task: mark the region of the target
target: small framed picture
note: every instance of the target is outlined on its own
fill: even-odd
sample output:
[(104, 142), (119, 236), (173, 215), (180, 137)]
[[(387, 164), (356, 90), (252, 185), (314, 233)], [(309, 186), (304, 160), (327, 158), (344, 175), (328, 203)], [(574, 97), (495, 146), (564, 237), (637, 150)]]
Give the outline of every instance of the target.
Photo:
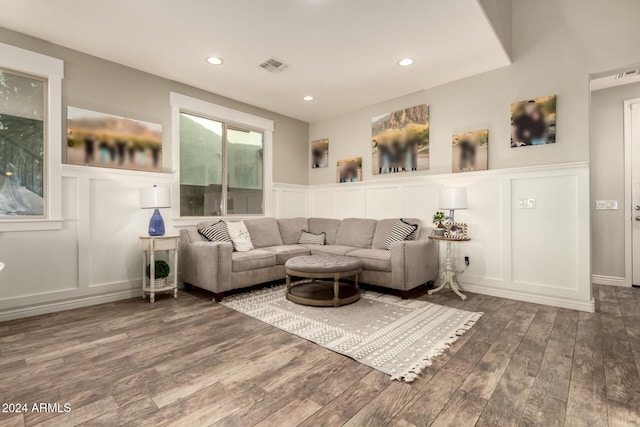
[(467, 239), (467, 224), (454, 222), (455, 223), (449, 223), (446, 225), (445, 238), (456, 239)]

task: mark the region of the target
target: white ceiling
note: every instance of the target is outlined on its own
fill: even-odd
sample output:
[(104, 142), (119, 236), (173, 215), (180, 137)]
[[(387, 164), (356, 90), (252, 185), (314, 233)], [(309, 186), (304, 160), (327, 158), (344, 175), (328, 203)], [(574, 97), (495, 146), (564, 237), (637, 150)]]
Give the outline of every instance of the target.
[[(311, 122), (330, 117), (368, 105), (507, 65), (510, 61), (478, 2), (473, 0), (168, 0), (3, 0), (0, 26), (39, 38), (302, 120)], [(291, 67), (280, 74), (270, 74), (257, 65), (271, 57), (282, 60)], [(224, 65), (215, 67), (205, 63), (205, 57), (212, 55), (224, 58)], [(415, 64), (406, 68), (399, 67), (396, 62), (403, 57), (414, 57)], [(312, 94), (316, 101), (303, 102), (301, 96)]]

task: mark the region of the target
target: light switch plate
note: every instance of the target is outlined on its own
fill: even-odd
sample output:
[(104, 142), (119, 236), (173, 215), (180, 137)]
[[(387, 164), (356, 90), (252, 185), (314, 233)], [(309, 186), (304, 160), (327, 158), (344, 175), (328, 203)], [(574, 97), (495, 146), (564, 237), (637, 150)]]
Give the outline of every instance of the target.
[(519, 198), (518, 201), (518, 208), (521, 209), (535, 209), (536, 207), (536, 199), (534, 198)]
[(618, 208), (618, 201), (616, 200), (596, 200), (596, 210), (617, 210)]

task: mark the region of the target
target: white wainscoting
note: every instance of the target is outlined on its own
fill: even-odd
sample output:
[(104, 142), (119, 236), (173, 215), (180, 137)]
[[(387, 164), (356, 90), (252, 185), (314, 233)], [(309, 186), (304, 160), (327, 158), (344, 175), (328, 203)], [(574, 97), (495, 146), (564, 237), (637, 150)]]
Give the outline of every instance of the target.
[[(308, 216), (341, 218), (352, 217), (378, 218), (401, 217), (417, 217), (430, 224), (432, 214), (438, 210), (439, 189), (448, 186), (463, 186), (468, 188), (469, 209), (456, 211), (456, 220), (468, 224), (471, 242), (455, 243), (457, 264), (460, 269), (464, 268), (464, 255), (470, 257), (470, 266), (458, 277), (464, 289), (478, 293), (593, 312), (595, 308), (591, 293), (589, 210), (589, 171), (586, 163), (499, 170), (458, 174), (393, 178), (347, 184), (314, 185), (310, 187), (274, 185), (278, 217)], [(535, 198), (536, 209), (518, 209), (519, 199)], [(302, 210), (298, 204), (306, 201), (306, 210)]]
[[(0, 258), (6, 265), (0, 276), (0, 321), (106, 302), (140, 295), (141, 276), (139, 236), (146, 232), (151, 211), (139, 209), (139, 188), (155, 184), (169, 186), (173, 178), (172, 174), (145, 173), (63, 165), (62, 170), (62, 214), (64, 222), (61, 230), (24, 232), (0, 232)], [(171, 228), (169, 209), (162, 212), (168, 226), (167, 233), (177, 232)]]
[[(343, 218), (348, 217), (417, 217), (428, 222), (438, 207), (438, 191), (444, 186), (467, 186), (470, 209), (456, 212), (456, 219), (468, 223), (471, 242), (457, 244), (456, 256), (460, 267), (464, 256), (470, 256), (471, 266), (459, 276), (464, 288), (474, 292), (588, 311), (594, 311), (590, 282), (589, 249), (588, 167), (585, 163), (548, 167), (502, 170), (463, 174), (392, 178), (351, 184), (337, 184), (310, 186), (274, 183), (270, 194), (271, 215), (278, 217), (310, 216)], [(155, 184), (170, 186), (176, 178), (170, 174), (141, 173), (64, 165), (62, 169), (63, 225), (61, 230), (8, 232), (0, 232), (0, 258), (6, 265), (0, 276), (0, 321), (12, 319), (138, 296), (141, 278), (138, 236), (146, 232), (151, 211), (139, 210), (138, 188)], [(536, 210), (517, 209), (518, 198), (536, 198)], [(173, 220), (168, 209), (163, 211), (168, 233), (176, 233), (179, 221)]]

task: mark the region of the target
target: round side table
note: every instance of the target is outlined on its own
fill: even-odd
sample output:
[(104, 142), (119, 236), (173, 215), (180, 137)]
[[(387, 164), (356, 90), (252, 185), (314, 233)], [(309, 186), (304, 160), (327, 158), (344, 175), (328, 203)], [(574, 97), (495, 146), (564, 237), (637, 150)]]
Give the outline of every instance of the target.
[(455, 277), (455, 272), (453, 268), (452, 247), (452, 242), (464, 242), (472, 240), (468, 237), (462, 238), (451, 238), (439, 236), (429, 236), (429, 238), (433, 240), (446, 242), (446, 249), (445, 270), (440, 285), (436, 288), (428, 291), (429, 296), (430, 295), (441, 290), (448, 285), (455, 294), (459, 296), (462, 300), (466, 300), (467, 297), (461, 293), (461, 289), (459, 283)]

